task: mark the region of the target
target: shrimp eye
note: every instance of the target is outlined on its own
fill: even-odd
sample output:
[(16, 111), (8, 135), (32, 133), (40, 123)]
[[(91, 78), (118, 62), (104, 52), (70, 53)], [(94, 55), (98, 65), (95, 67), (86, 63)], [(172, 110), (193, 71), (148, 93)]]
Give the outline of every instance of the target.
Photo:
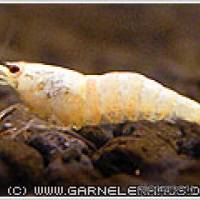
[(20, 68), (18, 66), (14, 65), (10, 65), (8, 66), (11, 73), (16, 73), (20, 71)]

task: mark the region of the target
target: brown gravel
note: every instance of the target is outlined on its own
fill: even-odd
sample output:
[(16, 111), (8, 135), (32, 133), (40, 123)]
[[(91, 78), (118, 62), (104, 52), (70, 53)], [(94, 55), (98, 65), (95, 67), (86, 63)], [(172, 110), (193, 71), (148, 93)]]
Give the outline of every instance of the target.
[[(199, 157), (200, 153), (199, 144), (200, 126), (183, 121), (178, 121), (174, 124), (162, 121), (156, 123), (152, 123), (147, 121), (131, 122), (127, 122), (116, 125), (92, 126), (85, 127), (76, 133), (82, 137), (77, 138), (59, 128), (39, 119), (31, 113), (23, 105), (18, 105), (16, 109), (2, 121), (0, 125), (3, 127), (7, 124), (7, 128), (1, 129), (0, 133), (1, 137), (0, 142), (0, 167), (1, 171), (0, 178), (5, 181), (1, 182), (3, 188), (10, 184), (25, 184), (29, 186), (36, 184), (59, 185), (103, 185), (116, 184), (121, 185), (124, 189), (127, 185), (144, 184), (198, 184), (200, 176), (199, 169)], [(97, 147), (96, 150), (88, 146), (86, 141)], [(31, 125), (28, 128), (27, 124)]]

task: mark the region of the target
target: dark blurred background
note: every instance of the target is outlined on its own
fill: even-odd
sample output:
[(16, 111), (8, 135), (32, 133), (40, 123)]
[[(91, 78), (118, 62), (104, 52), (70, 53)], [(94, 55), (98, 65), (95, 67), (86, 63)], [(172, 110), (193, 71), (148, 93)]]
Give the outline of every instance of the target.
[[(0, 7), (0, 59), (5, 60), (23, 60), (33, 62), (42, 62), (50, 64), (62, 65), (88, 74), (95, 73), (101, 73), (113, 70), (129, 70), (142, 73), (200, 102), (200, 5), (161, 5), (115, 4), (79, 4), (51, 5), (19, 5), (1, 5)], [(16, 96), (10, 88), (6, 87), (0, 87), (0, 108), (17, 101)]]

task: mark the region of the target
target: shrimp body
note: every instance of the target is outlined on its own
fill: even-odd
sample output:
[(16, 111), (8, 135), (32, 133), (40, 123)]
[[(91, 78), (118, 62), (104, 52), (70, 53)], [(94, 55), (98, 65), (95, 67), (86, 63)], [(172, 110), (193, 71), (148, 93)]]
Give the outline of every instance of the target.
[[(200, 124), (200, 104), (169, 89), (157, 82), (137, 73), (129, 72), (112, 72), (101, 75), (85, 75), (75, 71), (64, 68), (35, 63), (15, 62), (9, 62), (4, 66), (0, 66), (0, 78), (15, 89), (21, 99), (30, 109), (41, 117), (47, 119), (53, 116), (65, 125), (68, 126), (82, 127), (86, 125), (92, 125), (112, 123), (120, 123), (126, 121), (131, 121), (146, 120), (155, 121), (162, 120), (173, 121), (180, 119)], [(19, 68), (19, 70), (11, 70), (13, 66)]]

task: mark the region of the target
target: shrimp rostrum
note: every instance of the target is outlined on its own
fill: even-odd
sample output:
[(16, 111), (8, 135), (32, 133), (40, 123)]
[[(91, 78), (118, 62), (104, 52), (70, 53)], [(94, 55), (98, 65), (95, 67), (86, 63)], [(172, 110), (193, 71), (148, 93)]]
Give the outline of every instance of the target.
[(156, 82), (140, 74), (131, 72), (112, 72), (101, 75), (85, 75), (76, 71), (60, 67), (41, 64), (37, 63), (15, 62), (7, 62), (0, 65), (0, 74), (1, 84), (5, 84), (9, 85), (15, 89), (21, 99), (30, 109), (41, 117), (47, 119), (53, 116), (65, 125), (70, 126), (81, 127), (87, 125), (92, 125), (112, 123), (118, 123), (126, 121), (135, 121), (144, 120), (155, 121), (162, 120), (173, 121), (180, 119), (200, 124), (200, 104), (171, 90)]

